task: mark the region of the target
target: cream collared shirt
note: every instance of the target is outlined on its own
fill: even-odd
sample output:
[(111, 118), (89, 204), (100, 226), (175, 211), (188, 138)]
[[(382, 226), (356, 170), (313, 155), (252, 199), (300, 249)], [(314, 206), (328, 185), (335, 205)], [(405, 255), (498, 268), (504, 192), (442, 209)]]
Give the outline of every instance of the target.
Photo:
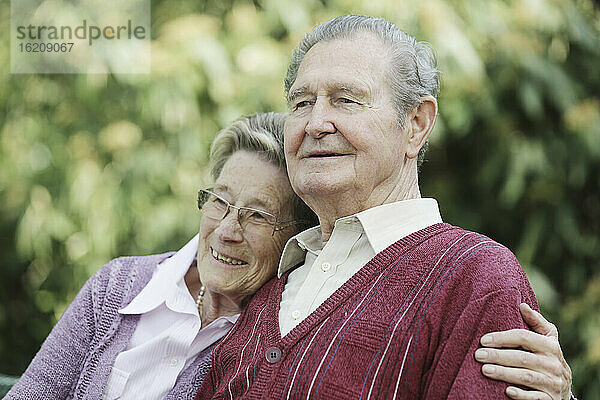
[(303, 263), (290, 273), (282, 294), (279, 315), (279, 324), (282, 337), (288, 333), (364, 266), (375, 255), (400, 239), (431, 225), (442, 222), (436, 199), (420, 198), (386, 204), (363, 211), (354, 215), (338, 219), (335, 223), (333, 231), (327, 243), (323, 247), (320, 227), (311, 228), (296, 235), (287, 242), (280, 261), (278, 273), (279, 277), (299, 263)]
[(118, 311), (122, 314), (142, 314), (127, 348), (117, 356), (104, 392), (103, 399), (162, 399), (173, 387), (179, 374), (189, 366), (200, 352), (225, 335), (231, 328), (239, 316), (221, 317), (202, 329), (194, 298), (190, 294), (184, 281), (184, 277), (195, 257), (198, 245), (198, 234), (175, 254), (158, 265), (149, 282), (135, 298), (125, 307)]

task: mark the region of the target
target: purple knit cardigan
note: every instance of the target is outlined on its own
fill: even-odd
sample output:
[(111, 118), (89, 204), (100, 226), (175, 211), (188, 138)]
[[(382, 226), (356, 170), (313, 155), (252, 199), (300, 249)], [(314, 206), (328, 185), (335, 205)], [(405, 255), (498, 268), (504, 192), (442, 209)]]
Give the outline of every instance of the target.
[[(139, 315), (120, 315), (117, 310), (128, 304), (143, 288), (149, 282), (156, 265), (174, 253), (136, 257), (123, 257), (112, 260), (87, 281), (51, 332), (23, 375), (4, 399), (101, 399), (104, 389), (117, 355), (125, 349), (137, 326)], [(192, 399), (210, 367), (213, 345), (201, 352), (191, 365), (180, 374), (172, 390), (167, 394), (166, 399)]]

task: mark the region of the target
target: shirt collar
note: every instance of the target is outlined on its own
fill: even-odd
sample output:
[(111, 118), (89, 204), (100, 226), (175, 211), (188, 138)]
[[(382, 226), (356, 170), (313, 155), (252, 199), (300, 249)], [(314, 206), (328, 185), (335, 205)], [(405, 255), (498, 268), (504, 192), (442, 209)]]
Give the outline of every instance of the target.
[(118, 313), (125, 314), (142, 314), (152, 310), (167, 300), (168, 297), (176, 285), (180, 284), (189, 268), (196, 256), (198, 245), (199, 236), (198, 234), (176, 253), (159, 264), (154, 272), (152, 277), (148, 283), (136, 297), (126, 306), (120, 309)]
[(218, 321), (227, 321), (222, 324), (221, 323), (217, 323), (214, 325), (219, 325), (223, 326), (228, 324), (226, 323), (228, 322), (231, 326), (235, 324), (241, 314), (238, 314), (240, 313), (229, 316), (223, 316), (219, 317), (210, 323), (207, 327), (211, 326), (214, 323)]
[[(376, 255), (398, 240), (431, 225), (442, 222), (437, 201), (432, 198), (418, 198), (385, 204), (365, 210), (356, 214), (338, 219), (335, 223), (334, 229), (363, 229)], [(278, 278), (286, 272), (303, 261), (307, 250), (317, 255), (322, 249), (322, 235), (320, 226), (316, 226), (299, 233), (288, 240), (283, 251), (278, 270)]]
[(289, 239), (284, 248), (280, 261), (278, 271), (278, 276), (279, 278), (287, 271), (304, 260), (306, 251), (309, 251), (315, 254), (318, 254), (322, 248), (322, 238), (320, 226), (315, 226), (299, 233)]
[(363, 211), (355, 215), (361, 223), (368, 240), (376, 254), (382, 251), (400, 239), (431, 225), (442, 222), (437, 201), (432, 198), (420, 198), (416, 199), (410, 199), (382, 205)]

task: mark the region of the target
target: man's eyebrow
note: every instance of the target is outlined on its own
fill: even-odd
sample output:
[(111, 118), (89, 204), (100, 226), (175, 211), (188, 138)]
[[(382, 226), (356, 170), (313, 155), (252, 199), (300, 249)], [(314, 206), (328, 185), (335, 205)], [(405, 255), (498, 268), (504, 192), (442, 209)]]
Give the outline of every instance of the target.
[(288, 101), (291, 102), (297, 98), (305, 95), (310, 92), (306, 86), (303, 86), (290, 92), (288, 96)]
[[(332, 82), (326, 86), (326, 89), (329, 94), (334, 93), (343, 93), (359, 97), (368, 97), (370, 92), (367, 88), (347, 83), (348, 82)], [(311, 93), (311, 90), (307, 86), (303, 86), (290, 92), (288, 99), (289, 102), (292, 102), (296, 99)]]
[(331, 86), (331, 92), (338, 92), (347, 94), (360, 97), (368, 97), (370, 92), (367, 88), (364, 88), (360, 86), (345, 84), (347, 83), (336, 84)]

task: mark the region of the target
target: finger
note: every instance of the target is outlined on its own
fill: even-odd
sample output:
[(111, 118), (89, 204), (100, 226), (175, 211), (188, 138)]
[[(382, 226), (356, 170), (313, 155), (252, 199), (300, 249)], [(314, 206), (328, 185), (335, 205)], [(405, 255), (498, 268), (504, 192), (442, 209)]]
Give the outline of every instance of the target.
[(515, 348), (520, 347), (538, 353), (545, 353), (558, 354), (560, 347), (556, 338), (542, 335), (534, 332), (523, 329), (510, 329), (512, 330), (497, 332), (492, 332), (482, 336), (480, 340), (481, 344), (485, 347), (491, 347), (495, 348), (508, 347)]
[(545, 373), (549, 371), (561, 371), (559, 362), (551, 358), (526, 351), (511, 349), (503, 349), (481, 348), (475, 351), (475, 359), (480, 362), (491, 364), (498, 364), (503, 366), (512, 367), (526, 368)]
[(543, 392), (537, 391), (527, 391), (513, 386), (509, 386), (506, 390), (507, 396), (513, 399), (520, 400), (552, 400), (552, 397), (547, 394)]
[(495, 380), (500, 380), (512, 384), (524, 386), (528, 388), (545, 392), (552, 395), (559, 392), (560, 388), (559, 382), (553, 382), (548, 376), (533, 370), (509, 367), (505, 367), (491, 364), (484, 364), (482, 367), (482, 372), (485, 376)]
[(544, 386), (536, 388), (555, 395), (562, 393), (568, 394), (571, 386), (571, 374), (570, 369), (566, 363), (559, 360), (554, 356), (541, 355), (520, 350), (481, 348), (475, 352), (475, 359), (480, 362), (490, 364), (496, 364), (499, 366), (520, 368), (532, 370), (545, 376), (542, 379)]
[(526, 303), (521, 303), (519, 307), (522, 316), (524, 320), (530, 328), (534, 331), (538, 333), (546, 336), (550, 336), (554, 337), (558, 339), (558, 331), (555, 325), (550, 322), (543, 317), (540, 313), (534, 310)]

